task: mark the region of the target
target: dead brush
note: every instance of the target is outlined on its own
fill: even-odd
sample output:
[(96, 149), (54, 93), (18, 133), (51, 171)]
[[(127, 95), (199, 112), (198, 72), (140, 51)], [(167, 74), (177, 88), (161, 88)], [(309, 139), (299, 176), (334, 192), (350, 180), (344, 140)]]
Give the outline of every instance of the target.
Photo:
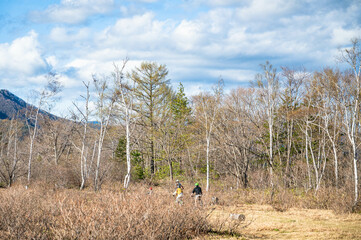
[(182, 206), (178, 206), (169, 196), (155, 196), (139, 195), (134, 192), (123, 193), (120, 197), (109, 192), (103, 192), (100, 194), (93, 194), (91, 201), (77, 198), (76, 196), (62, 200), (59, 204), (59, 208), (61, 212), (61, 218), (58, 226), (54, 231), (57, 239), (144, 239), (182, 239), (196, 236), (207, 231), (207, 224), (203, 215), (196, 209), (186, 204)]
[(325, 209), (334, 211), (336, 213), (351, 213), (354, 202), (353, 201), (353, 196), (344, 188), (327, 187), (329, 188), (323, 188), (319, 189), (317, 193), (311, 192), (311, 191), (304, 195), (300, 201), (300, 205), (304, 208), (321, 209)]
[(16, 189), (11, 189), (3, 193), (0, 197), (0, 239), (51, 239), (53, 236), (50, 230), (52, 226), (52, 218), (48, 208), (44, 202), (44, 198), (33, 191), (24, 192), (24, 190), (18, 188)]
[(295, 200), (293, 194), (289, 191), (285, 189), (272, 189), (270, 195), (269, 203), (273, 208), (275, 210), (279, 212), (285, 212), (295, 204)]
[(165, 193), (160, 193), (153, 195), (148, 195), (139, 190), (124, 192), (104, 191), (96, 193), (90, 191), (68, 190), (57, 191), (49, 190), (46, 194), (42, 188), (25, 190), (21, 188), (14, 188), (3, 191), (0, 197), (0, 239), (189, 239), (200, 235), (210, 230), (206, 217), (206, 213), (194, 207), (191, 201), (181, 206), (177, 205), (172, 197)]

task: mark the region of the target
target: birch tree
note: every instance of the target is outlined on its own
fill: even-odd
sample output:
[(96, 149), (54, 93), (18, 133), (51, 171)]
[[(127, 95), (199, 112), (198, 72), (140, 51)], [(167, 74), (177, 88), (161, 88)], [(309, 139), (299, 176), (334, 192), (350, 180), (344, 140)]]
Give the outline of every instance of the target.
[[(89, 108), (90, 94), (90, 82), (85, 83), (84, 81), (83, 84), (85, 86), (86, 90), (86, 96), (81, 96), (84, 100), (85, 101), (85, 105), (84, 110), (80, 110), (82, 109), (75, 103), (73, 103), (81, 117), (81, 118), (80, 122), (83, 128), (83, 131), (81, 137), (82, 141), (81, 142), (81, 146), (80, 148), (73, 142), (74, 147), (79, 151), (80, 151), (80, 165), (81, 181), (80, 190), (83, 190), (86, 184), (88, 177), (91, 164), (88, 164), (87, 148), (87, 141), (88, 129), (90, 112)], [(94, 144), (94, 150), (96, 145), (97, 144)], [(78, 114), (74, 114), (75, 116)]]
[(98, 142), (97, 151), (97, 156), (95, 169), (94, 180), (94, 190), (96, 191), (100, 190), (101, 185), (100, 176), (99, 177), (100, 171), (100, 167), (104, 140), (110, 120), (112, 113), (116, 97), (113, 93), (111, 96), (107, 96), (107, 92), (108, 88), (106, 78), (102, 80), (98, 80), (94, 75), (93, 80), (95, 86), (97, 98), (97, 102), (96, 103), (99, 128)]
[(358, 201), (359, 196), (358, 191), (358, 164), (359, 158), (358, 156), (360, 140), (359, 142), (360, 118), (360, 113), (361, 75), (361, 54), (360, 39), (352, 39), (352, 47), (342, 50), (341, 53), (340, 60), (348, 64), (350, 68), (350, 73), (343, 80), (343, 85), (341, 89), (342, 93), (342, 105), (344, 117), (343, 120), (343, 124), (345, 127), (347, 136), (352, 148), (353, 163), (354, 177), (354, 204), (356, 205)]
[(338, 143), (340, 135), (339, 121), (340, 119), (340, 111), (338, 102), (340, 86), (340, 82), (341, 76), (339, 71), (334, 71), (331, 69), (327, 68), (320, 72), (315, 72), (315, 80), (318, 87), (315, 88), (320, 97), (321, 101), (319, 102), (322, 103), (318, 106), (320, 114), (319, 115), (322, 120), (322, 122), (320, 126), (326, 134), (331, 145), (332, 153), (334, 161), (335, 187), (339, 186), (338, 185), (339, 174), (338, 171)]
[(45, 87), (41, 91), (37, 93), (37, 98), (38, 98), (36, 106), (31, 105), (27, 106), (26, 111), (26, 117), (27, 117), (26, 121), (29, 137), (29, 143), (30, 141), (29, 148), (28, 166), (27, 177), (27, 182), (26, 189), (29, 187), (31, 178), (31, 173), (33, 156), (34, 146), (38, 131), (38, 126), (41, 108), (54, 96), (61, 91), (61, 84), (57, 79), (55, 74), (49, 73), (47, 76), (47, 83)]
[(274, 146), (273, 140), (274, 136), (274, 122), (276, 110), (279, 94), (279, 80), (277, 75), (277, 71), (267, 60), (266, 63), (260, 65), (263, 71), (263, 72), (256, 75), (255, 83), (257, 87), (261, 89), (260, 94), (260, 99), (265, 106), (266, 110), (268, 129), (269, 139), (268, 154), (269, 159), (268, 159), (270, 175), (270, 183), (273, 188), (273, 184), (274, 150), (273, 148)]
[(282, 74), (284, 78), (283, 85), (284, 91), (280, 94), (282, 102), (279, 117), (283, 118), (286, 126), (286, 150), (285, 185), (289, 186), (289, 182), (293, 176), (292, 171), (292, 167), (293, 163), (291, 155), (292, 149), (294, 148), (295, 128), (295, 122), (293, 117), (293, 113), (300, 107), (303, 94), (302, 88), (305, 81), (308, 77), (308, 74), (305, 73), (305, 71), (298, 71), (288, 68), (284, 67), (282, 70)]
[(223, 80), (219, 80), (218, 84), (213, 90), (213, 94), (209, 93), (202, 93), (198, 95), (193, 97), (193, 100), (196, 105), (196, 110), (195, 110), (198, 114), (198, 119), (203, 127), (205, 132), (206, 150), (206, 168), (207, 166), (206, 175), (206, 180), (207, 182), (206, 187), (206, 191), (209, 191), (210, 183), (209, 185), (210, 173), (210, 153), (211, 139), (215, 126), (221, 103), (223, 92)]
[(126, 155), (127, 171), (126, 175), (124, 179), (124, 187), (126, 190), (129, 186), (129, 184), (131, 177), (131, 153), (130, 149), (131, 149), (130, 145), (131, 139), (131, 129), (132, 117), (134, 98), (134, 84), (132, 86), (125, 81), (125, 76), (123, 72), (125, 67), (128, 60), (127, 59), (123, 61), (121, 68), (114, 63), (114, 69), (113, 76), (115, 81), (116, 87), (116, 94), (118, 98), (118, 103), (123, 112), (124, 123), (126, 132)]

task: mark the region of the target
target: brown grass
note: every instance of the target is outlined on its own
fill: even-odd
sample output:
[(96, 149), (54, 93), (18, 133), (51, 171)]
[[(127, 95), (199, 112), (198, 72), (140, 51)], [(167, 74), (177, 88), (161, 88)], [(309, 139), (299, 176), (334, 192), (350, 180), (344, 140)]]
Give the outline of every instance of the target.
[[(271, 205), (263, 205), (253, 204), (251, 205), (245, 204), (237, 206), (218, 206), (211, 216), (211, 219), (225, 218), (231, 213), (243, 213), (246, 217), (246, 221), (238, 229), (233, 231), (240, 233), (234, 237), (230, 235), (224, 236), (218, 234), (214, 235), (209, 235), (208, 239), (294, 239), (298, 240), (309, 239), (313, 240), (326, 239), (330, 240), (335, 239), (361, 239), (361, 215), (357, 214), (335, 214), (332, 210), (309, 209), (291, 208), (284, 212), (276, 211)], [(248, 227), (241, 227), (246, 224)]]
[(277, 211), (283, 212), (293, 207), (309, 209), (320, 209), (331, 210), (338, 214), (347, 213), (351, 213), (353, 210), (353, 195), (348, 192), (344, 189), (328, 188), (323, 188), (316, 193), (312, 191), (305, 192), (303, 189), (267, 189), (263, 190), (255, 189), (241, 189), (223, 192), (213, 193), (215, 195), (221, 196), (220, 200), (226, 203), (226, 205), (236, 205), (240, 203), (251, 204), (261, 204), (259, 205), (267, 204), (272, 206)]
[(208, 231), (205, 212), (196, 209), (189, 203), (178, 207), (171, 196), (160, 193), (149, 196), (142, 190), (123, 192), (107, 190), (97, 193), (84, 191), (72, 190), (53, 191), (46, 189), (34, 189), (26, 190), (19, 187), (2, 191), (0, 198), (0, 239), (181, 239), (195, 237)]
[[(0, 239), (190, 239), (194, 238), (203, 239), (254, 239), (258, 238), (267, 239), (357, 239), (361, 234), (361, 216), (357, 214), (350, 214), (349, 202), (351, 198), (340, 190), (328, 189), (321, 189), (316, 195), (312, 192), (306, 193), (300, 190), (238, 190), (224, 189), (215, 192), (213, 188), (202, 197), (206, 207), (196, 209), (193, 205), (193, 200), (190, 196), (193, 185), (185, 183), (184, 200), (184, 205), (180, 206), (176, 204), (171, 194), (173, 190), (173, 184), (168, 182), (154, 186), (152, 195), (147, 194), (149, 190), (146, 184), (132, 184), (128, 191), (121, 190), (120, 183), (104, 185), (102, 191), (96, 193), (91, 190), (80, 191), (75, 189), (60, 189), (37, 183), (27, 190), (22, 186), (17, 186), (7, 189), (0, 189)], [(233, 220), (229, 218), (230, 213), (246, 215), (246, 221)], [(212, 196), (219, 197), (219, 205), (210, 205)]]

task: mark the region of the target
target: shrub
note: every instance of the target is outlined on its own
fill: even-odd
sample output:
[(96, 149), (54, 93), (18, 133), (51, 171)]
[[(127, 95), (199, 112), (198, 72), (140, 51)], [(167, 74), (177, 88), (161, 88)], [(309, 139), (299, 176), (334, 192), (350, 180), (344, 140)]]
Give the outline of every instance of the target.
[(182, 206), (176, 205), (173, 198), (164, 192), (151, 195), (147, 195), (144, 189), (138, 186), (137, 190), (120, 193), (115, 191), (103, 190), (97, 193), (75, 190), (62, 190), (54, 191), (43, 188), (24, 190), (20, 188), (4, 190), (0, 198), (0, 239), (7, 239), (183, 239), (192, 238), (208, 231), (209, 229), (205, 213), (193, 207), (192, 203), (186, 203)]

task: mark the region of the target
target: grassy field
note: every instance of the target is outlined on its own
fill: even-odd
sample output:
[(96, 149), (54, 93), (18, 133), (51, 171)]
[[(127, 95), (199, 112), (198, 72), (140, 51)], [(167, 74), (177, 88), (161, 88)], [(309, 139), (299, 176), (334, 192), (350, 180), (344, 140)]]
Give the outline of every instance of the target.
[[(128, 191), (120, 190), (119, 185), (105, 186), (103, 190), (96, 193), (89, 189), (82, 191), (75, 189), (55, 189), (39, 185), (27, 190), (22, 186), (13, 187), (8, 189), (0, 189), (0, 239), (129, 239), (270, 239), (361, 239), (361, 214), (337, 213), (331, 210), (325, 210), (291, 206), (290, 202), (278, 200), (276, 205), (267, 204), (268, 195), (264, 192), (252, 190), (247, 194), (240, 194), (236, 192), (213, 192), (205, 193), (203, 199), (206, 207), (200, 208), (195, 207), (190, 196), (191, 185), (186, 186), (184, 198), (184, 205), (180, 206), (174, 201), (172, 184), (155, 187), (150, 195), (148, 186), (138, 184)], [(245, 215), (245, 221), (230, 220), (230, 213)], [(220, 200), (218, 205), (211, 205), (212, 196), (218, 196)], [(303, 204), (307, 206), (307, 198), (303, 197)], [(282, 195), (284, 199), (292, 199), (287, 195)]]
[[(270, 205), (259, 205), (255, 204), (249, 205), (248, 204), (235, 206), (218, 206), (213, 209), (210, 218), (215, 224), (226, 222), (223, 229), (232, 229), (236, 233), (232, 238), (232, 235), (221, 230), (217, 229), (218, 233), (210, 233), (205, 239), (319, 239), (361, 239), (361, 214), (335, 214), (329, 210), (307, 209), (302, 209), (292, 208), (284, 212), (275, 211)], [(227, 220), (230, 213), (236, 213), (243, 214), (247, 217), (244, 222), (236, 224), (235, 221)]]

